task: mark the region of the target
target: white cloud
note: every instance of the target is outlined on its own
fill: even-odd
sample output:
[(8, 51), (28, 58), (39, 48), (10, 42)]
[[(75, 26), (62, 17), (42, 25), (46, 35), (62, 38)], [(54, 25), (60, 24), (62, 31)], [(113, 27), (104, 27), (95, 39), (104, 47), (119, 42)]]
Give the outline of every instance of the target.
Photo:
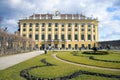
[(1, 27), (3, 28), (7, 27), (9, 32), (15, 33), (13, 32), (16, 31), (18, 28), (17, 20), (13, 19), (4, 19), (2, 23), (3, 26)]
[(22, 3), (22, 0), (8, 0), (8, 2), (6, 2), (11, 8), (15, 8)]
[(10, 3), (13, 5), (17, 5), (21, 3), (23, 1), (21, 0), (10, 0)]
[(4, 23), (11, 25), (17, 25), (17, 21), (13, 19), (9, 19), (4, 21), (6, 22)]
[(5, 2), (12, 8), (19, 9), (22, 10), (20, 9), (27, 10), (32, 9), (36, 6), (30, 2), (26, 0), (8, 0), (8, 2)]

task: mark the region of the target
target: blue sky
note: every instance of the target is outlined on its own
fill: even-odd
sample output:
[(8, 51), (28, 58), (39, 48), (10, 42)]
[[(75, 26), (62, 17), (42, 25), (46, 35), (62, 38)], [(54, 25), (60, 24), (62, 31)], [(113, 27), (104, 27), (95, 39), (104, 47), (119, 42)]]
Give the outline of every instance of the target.
[(21, 17), (27, 17), (33, 14), (34, 13), (52, 13), (55, 11), (53, 10), (58, 10), (62, 13), (82, 13), (87, 16), (90, 17), (92, 15), (94, 16), (92, 17), (97, 17), (99, 21), (99, 41), (110, 40), (116, 40), (120, 39), (120, 0), (0, 0), (0, 16), (1, 16), (3, 20), (1, 26), (3, 27), (1, 28), (8, 27), (8, 31), (12, 33), (18, 29), (18, 27), (17, 23)]

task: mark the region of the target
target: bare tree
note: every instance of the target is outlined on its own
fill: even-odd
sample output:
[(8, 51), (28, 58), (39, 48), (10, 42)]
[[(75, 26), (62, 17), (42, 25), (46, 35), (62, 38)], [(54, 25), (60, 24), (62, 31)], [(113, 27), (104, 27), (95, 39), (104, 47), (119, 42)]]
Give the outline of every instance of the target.
[(33, 40), (23, 37), (8, 33), (0, 28), (0, 55), (17, 54), (15, 53), (17, 53), (29, 51), (33, 50), (33, 48), (35, 44), (35, 42)]

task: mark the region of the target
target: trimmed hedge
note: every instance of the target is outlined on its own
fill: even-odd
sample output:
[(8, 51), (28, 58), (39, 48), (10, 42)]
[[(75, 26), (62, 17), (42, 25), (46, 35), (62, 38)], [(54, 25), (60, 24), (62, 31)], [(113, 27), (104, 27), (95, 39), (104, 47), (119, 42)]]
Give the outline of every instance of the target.
[(95, 55), (106, 55), (110, 53), (106, 51), (98, 51), (95, 53), (92, 51), (86, 51), (82, 52), (82, 54), (86, 54)]
[(51, 78), (45, 78), (37, 77), (33, 75), (29, 74), (29, 70), (36, 68), (38, 68), (48, 66), (55, 66), (55, 65), (47, 62), (45, 58), (40, 61), (46, 65), (43, 66), (35, 66), (25, 69), (20, 72), (20, 76), (26, 79), (27, 80), (68, 80), (79, 76), (80, 75), (84, 75), (82, 74), (88, 75), (97, 76), (109, 78), (115, 78), (120, 79), (120, 76), (116, 75), (112, 75), (99, 73), (86, 71), (82, 70), (77, 71), (69, 75), (61, 77)]
[(120, 61), (107, 60), (97, 59), (93, 57), (95, 56), (90, 56), (89, 59), (99, 61), (106, 62), (119, 63), (120, 63)]

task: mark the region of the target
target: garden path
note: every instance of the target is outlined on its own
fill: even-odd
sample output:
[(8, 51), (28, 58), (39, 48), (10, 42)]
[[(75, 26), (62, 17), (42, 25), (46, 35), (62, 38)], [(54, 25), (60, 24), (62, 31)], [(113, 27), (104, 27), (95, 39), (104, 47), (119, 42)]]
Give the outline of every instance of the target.
[(41, 54), (45, 52), (43, 51), (35, 51), (31, 52), (25, 53), (13, 55), (8, 56), (0, 57), (0, 70), (2, 70), (14, 65), (29, 59), (36, 56)]
[(56, 54), (51, 55), (56, 59), (58, 60), (66, 63), (75, 65), (84, 67), (91, 68), (104, 70), (115, 71), (120, 71), (120, 69), (105, 68), (101, 67), (93, 66), (82, 64), (75, 63), (64, 60), (57, 57)]

